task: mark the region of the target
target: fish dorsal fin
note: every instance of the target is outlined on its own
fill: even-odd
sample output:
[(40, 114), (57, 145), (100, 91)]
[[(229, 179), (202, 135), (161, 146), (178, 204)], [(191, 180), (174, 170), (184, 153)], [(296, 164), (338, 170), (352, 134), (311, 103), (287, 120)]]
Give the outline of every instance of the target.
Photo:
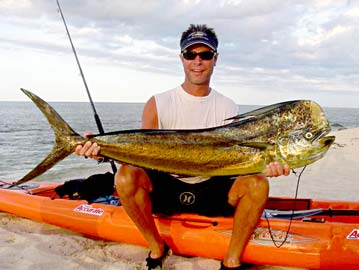
[(263, 116), (267, 115), (268, 113), (272, 113), (273, 111), (278, 110), (294, 103), (302, 102), (305, 100), (295, 100), (291, 101), (287, 101), (259, 108), (248, 112), (231, 117), (225, 120), (235, 120), (244, 121), (254, 119)]

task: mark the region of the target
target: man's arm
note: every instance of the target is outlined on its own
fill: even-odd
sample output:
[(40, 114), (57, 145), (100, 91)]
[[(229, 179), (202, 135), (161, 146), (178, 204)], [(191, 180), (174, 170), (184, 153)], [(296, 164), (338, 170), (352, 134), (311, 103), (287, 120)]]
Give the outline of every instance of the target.
[(157, 109), (156, 105), (155, 98), (152, 96), (147, 102), (145, 105), (142, 116), (142, 126), (140, 126), (144, 129), (157, 129), (159, 128), (158, 123), (158, 118)]

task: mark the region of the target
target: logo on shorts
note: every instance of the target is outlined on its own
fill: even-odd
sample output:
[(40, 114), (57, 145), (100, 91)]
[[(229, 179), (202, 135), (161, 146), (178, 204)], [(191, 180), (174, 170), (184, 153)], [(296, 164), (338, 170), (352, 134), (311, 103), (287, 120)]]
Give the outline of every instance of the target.
[(190, 205), (194, 204), (195, 200), (195, 195), (193, 193), (189, 192), (184, 192), (180, 194), (179, 198), (182, 205)]

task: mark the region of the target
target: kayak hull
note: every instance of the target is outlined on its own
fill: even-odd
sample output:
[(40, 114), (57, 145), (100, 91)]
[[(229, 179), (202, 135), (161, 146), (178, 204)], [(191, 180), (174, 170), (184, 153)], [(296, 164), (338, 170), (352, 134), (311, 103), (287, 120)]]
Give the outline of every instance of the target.
[[(262, 218), (245, 249), (242, 260), (246, 262), (258, 264), (300, 267), (314, 269), (357, 269), (359, 265), (359, 212), (359, 202), (317, 201), (309, 199), (298, 199), (294, 204), (294, 200), (287, 198), (270, 198), (265, 209), (290, 210), (295, 206), (295, 210), (328, 209), (353, 212), (348, 214), (317, 214), (298, 219), (292, 220), (288, 236), (286, 232), (290, 223), (289, 219)], [(113, 241), (145, 246), (147, 243), (121, 206), (117, 206), (95, 203), (89, 205), (83, 200), (57, 199), (53, 189), (61, 183), (45, 183), (31, 182), (27, 185), (35, 187), (23, 190), (0, 188), (0, 211), (6, 212), (37, 221), (55, 225), (93, 237)], [(229, 243), (233, 223), (231, 217), (208, 217), (191, 214), (181, 214), (170, 216), (156, 216), (155, 221), (160, 233), (175, 254), (210, 258), (223, 260)], [(273, 238), (278, 246), (285, 241), (281, 247), (276, 247), (273, 242)]]

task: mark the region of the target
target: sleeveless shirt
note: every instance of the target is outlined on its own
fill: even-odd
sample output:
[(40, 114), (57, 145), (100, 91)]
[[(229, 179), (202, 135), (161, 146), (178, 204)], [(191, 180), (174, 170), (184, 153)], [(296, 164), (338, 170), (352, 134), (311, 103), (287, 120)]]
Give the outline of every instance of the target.
[(211, 88), (209, 95), (202, 97), (194, 96), (189, 94), (180, 86), (156, 95), (155, 97), (158, 119), (158, 125), (159, 129), (196, 129), (212, 127), (226, 124), (229, 122), (224, 120), (238, 114), (238, 106), (230, 99)]

